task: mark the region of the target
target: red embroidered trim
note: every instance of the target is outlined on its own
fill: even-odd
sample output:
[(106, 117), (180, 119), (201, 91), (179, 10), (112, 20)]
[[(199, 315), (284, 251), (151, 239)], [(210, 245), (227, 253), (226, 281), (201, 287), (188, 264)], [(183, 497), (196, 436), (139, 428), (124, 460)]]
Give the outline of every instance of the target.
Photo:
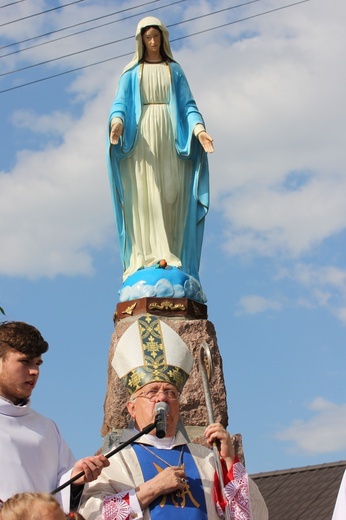
[(130, 518), (131, 510), (129, 506), (129, 496), (128, 492), (121, 492), (111, 496), (105, 497), (104, 500), (102, 510), (102, 516), (103, 520), (126, 520)]

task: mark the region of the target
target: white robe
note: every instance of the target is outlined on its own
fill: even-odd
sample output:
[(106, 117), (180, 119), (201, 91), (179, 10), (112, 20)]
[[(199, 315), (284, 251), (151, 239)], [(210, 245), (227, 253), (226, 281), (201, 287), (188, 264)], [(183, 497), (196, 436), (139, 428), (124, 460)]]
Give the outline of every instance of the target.
[[(104, 468), (97, 480), (85, 486), (79, 511), (87, 520), (103, 520), (102, 511), (103, 502), (106, 497), (118, 494), (121, 500), (122, 492), (130, 493), (130, 504), (136, 487), (144, 482), (144, 477), (135, 452), (131, 446), (127, 446), (124, 450), (118, 452), (110, 458), (110, 467)], [(208, 520), (221, 520), (212, 498), (214, 482), (215, 465), (212, 451), (205, 447), (197, 444), (188, 443), (189, 451), (193, 457), (202, 481), (205, 496)], [(263, 498), (257, 486), (252, 480), (248, 479), (250, 499), (251, 520), (268, 520), (268, 512)], [(127, 520), (129, 517), (120, 506), (118, 510), (114, 515), (114, 520)], [(153, 445), (158, 444), (154, 436), (147, 435), (141, 438), (140, 442)], [(171, 447), (187, 443), (183, 435), (179, 431)], [(135, 510), (136, 518), (142, 518), (146, 520), (150, 520), (149, 508), (146, 508), (142, 514)], [(124, 430), (122, 440), (126, 442), (135, 432), (131, 430)], [(245, 514), (242, 518), (248, 518)]]
[(160, 64), (145, 64), (142, 71), (141, 86), (143, 106), (138, 131), (137, 144), (133, 154), (122, 161), (121, 168), (124, 191), (124, 207), (126, 226), (131, 237), (132, 249), (129, 268), (124, 272), (124, 278), (141, 268), (153, 264), (156, 260), (165, 259), (170, 266), (181, 267), (181, 252), (190, 191), (188, 187), (191, 183), (191, 161), (184, 161), (178, 157), (175, 148), (173, 130), (169, 108), (169, 99), (171, 84), (170, 70), (166, 63)]
[[(50, 419), (43, 416), (30, 408), (30, 400), (25, 406), (18, 406), (0, 397), (0, 458), (1, 462), (0, 481), (0, 499), (4, 501), (15, 493), (26, 492), (50, 492), (69, 479), (75, 460), (69, 448), (63, 439), (57, 425)], [(57, 495), (65, 511), (69, 511), (70, 493), (70, 485)]]

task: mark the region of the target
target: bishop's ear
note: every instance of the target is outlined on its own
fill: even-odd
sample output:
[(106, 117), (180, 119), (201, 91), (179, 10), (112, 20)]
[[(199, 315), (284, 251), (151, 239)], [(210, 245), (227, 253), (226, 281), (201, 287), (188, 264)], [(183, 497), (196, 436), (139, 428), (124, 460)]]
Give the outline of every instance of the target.
[(129, 413), (132, 418), (135, 418), (135, 402), (133, 401), (128, 401), (126, 405), (127, 409)]

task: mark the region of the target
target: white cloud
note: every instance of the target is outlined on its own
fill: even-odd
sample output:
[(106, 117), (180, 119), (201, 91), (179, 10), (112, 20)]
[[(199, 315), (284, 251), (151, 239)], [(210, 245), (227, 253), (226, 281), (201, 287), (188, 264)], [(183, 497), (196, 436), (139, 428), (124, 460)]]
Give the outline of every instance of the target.
[(239, 299), (237, 314), (255, 314), (271, 310), (280, 311), (288, 306), (292, 307), (296, 305), (309, 309), (323, 308), (332, 314), (342, 323), (346, 323), (346, 270), (332, 266), (317, 266), (310, 264), (297, 263), (290, 268), (286, 267), (278, 271), (277, 275), (273, 277), (273, 282), (279, 282), (288, 279), (292, 287), (296, 286), (298, 296), (290, 298), (265, 297), (258, 295), (247, 295)]
[(328, 310), (339, 319), (342, 323), (346, 323), (346, 269), (342, 269), (334, 266), (317, 266), (310, 264), (297, 263), (291, 270), (287, 269), (281, 272), (280, 278), (287, 278), (298, 283), (300, 287), (300, 294), (303, 290), (305, 294), (298, 299), (297, 304), (303, 307), (312, 309), (322, 307)]
[(21, 131), (25, 129), (29, 130), (30, 132), (44, 134), (55, 134), (62, 136), (68, 131), (75, 122), (72, 117), (71, 114), (55, 111), (51, 113), (40, 116), (36, 114), (33, 110), (27, 110), (25, 111), (21, 111), (15, 112), (11, 118), (13, 125)]
[(238, 303), (238, 309), (237, 314), (256, 314), (270, 310), (279, 311), (282, 307), (282, 303), (276, 300), (272, 299), (265, 298), (257, 295), (249, 295), (241, 298)]
[(344, 307), (340, 307), (333, 310), (333, 312), (338, 319), (343, 323), (346, 324), (346, 306), (342, 306)]
[[(340, 104), (346, 81), (346, 75), (337, 64), (341, 62), (346, 39), (339, 16), (345, 12), (345, 5), (337, 2), (332, 13), (326, 14), (322, 6), (310, 4), (299, 10), (293, 9), (247, 22), (247, 28), (256, 28), (255, 36), (236, 43), (223, 54), (219, 49), (211, 48), (229, 67), (220, 78), (214, 64), (208, 72), (217, 79), (214, 89), (205, 88), (206, 99), (212, 99), (212, 113), (208, 114), (207, 122), (216, 129), (215, 141), (216, 153), (211, 160), (214, 204), (220, 208), (227, 223), (223, 237), (224, 247), (232, 255), (257, 255), (298, 257), (312, 251), (324, 241), (344, 230), (346, 221), (346, 166), (343, 142), (346, 108)], [(293, 187), (290, 180), (296, 175), (306, 178)]]
[(330, 453), (346, 449), (346, 404), (336, 404), (319, 397), (310, 403), (309, 409), (313, 412), (314, 416), (306, 420), (295, 420), (291, 425), (280, 432), (276, 436), (277, 440), (288, 442), (292, 445), (294, 450), (306, 454), (315, 454)]
[(312, 265), (304, 264), (297, 264), (293, 275), (299, 282), (308, 287), (317, 287), (315, 286), (323, 287), (328, 286), (337, 288), (346, 295), (346, 269), (342, 269), (332, 266), (328, 266), (316, 267)]
[[(44, 276), (52, 277), (58, 274), (90, 274), (93, 270), (92, 251), (105, 246), (114, 240), (114, 227), (108, 183), (104, 150), (102, 119), (97, 116), (102, 110), (100, 99), (96, 99), (89, 103), (87, 112), (82, 119), (74, 121), (72, 126), (69, 116), (64, 119), (68, 122), (61, 145), (56, 146), (48, 145), (41, 151), (26, 150), (19, 153), (15, 167), (10, 173), (2, 174), (0, 178), (0, 230), (3, 253), (0, 258), (0, 273), (12, 276), (27, 276), (33, 278)], [(42, 131), (47, 123), (46, 118), (39, 118), (34, 131)], [(54, 127), (54, 117), (50, 122)]]
[(275, 188), (271, 187), (246, 187), (241, 190), (235, 190), (230, 197), (225, 197), (223, 201), (224, 213), (230, 224), (225, 232), (225, 247), (230, 254), (256, 254), (272, 256), (279, 254), (297, 257), (311, 250), (327, 238), (343, 230), (346, 222), (346, 176), (345, 179), (334, 178), (326, 179), (312, 179), (303, 186), (294, 191), (286, 190), (281, 185)]

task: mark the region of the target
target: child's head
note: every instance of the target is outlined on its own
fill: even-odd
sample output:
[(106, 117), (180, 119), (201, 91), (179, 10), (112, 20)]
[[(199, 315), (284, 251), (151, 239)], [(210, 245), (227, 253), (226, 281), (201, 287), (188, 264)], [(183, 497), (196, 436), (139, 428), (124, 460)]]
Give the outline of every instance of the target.
[(55, 497), (47, 493), (20, 493), (11, 497), (4, 502), (0, 514), (1, 520), (66, 520), (66, 516)]

